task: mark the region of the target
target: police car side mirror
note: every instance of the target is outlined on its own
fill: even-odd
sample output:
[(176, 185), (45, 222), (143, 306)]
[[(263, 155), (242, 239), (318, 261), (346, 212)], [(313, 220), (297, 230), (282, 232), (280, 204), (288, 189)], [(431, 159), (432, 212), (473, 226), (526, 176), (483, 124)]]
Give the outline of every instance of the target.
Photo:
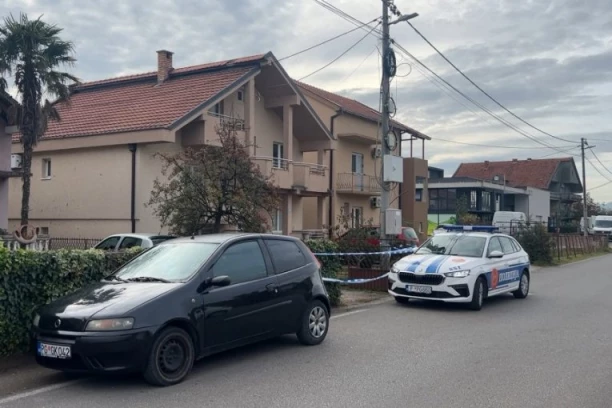
[(488, 258), (502, 258), (504, 256), (503, 252), (499, 251), (495, 250), (497, 251), (492, 251), (488, 256)]

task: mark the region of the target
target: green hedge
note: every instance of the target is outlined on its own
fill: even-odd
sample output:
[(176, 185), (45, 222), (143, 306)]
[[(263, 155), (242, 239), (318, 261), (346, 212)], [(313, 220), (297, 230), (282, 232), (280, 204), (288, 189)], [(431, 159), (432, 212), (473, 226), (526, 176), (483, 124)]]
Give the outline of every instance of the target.
[[(337, 278), (342, 268), (342, 260), (341, 256), (322, 256), (317, 258), (321, 264), (322, 276), (329, 278)], [(330, 240), (325, 239), (323, 240), (310, 240), (306, 241), (306, 244), (313, 253), (340, 253), (339, 245), (335, 242)], [(325, 283), (325, 285), (332, 305), (337, 307), (340, 303), (341, 292), (340, 285), (336, 283)]]
[(96, 250), (65, 250), (36, 252), (23, 250), (11, 251), (0, 245), (0, 355), (7, 355), (24, 349), (28, 343), (28, 331), (36, 308), (64, 295), (74, 291), (107, 275), (138, 253), (139, 248), (123, 253), (106, 253)]

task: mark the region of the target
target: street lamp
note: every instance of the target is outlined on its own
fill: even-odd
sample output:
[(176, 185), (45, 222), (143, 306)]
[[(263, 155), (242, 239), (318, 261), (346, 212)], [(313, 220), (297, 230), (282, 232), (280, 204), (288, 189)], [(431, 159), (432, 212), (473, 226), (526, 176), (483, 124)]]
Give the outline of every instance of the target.
[(414, 13), (407, 15), (402, 15), (397, 19), (393, 21), (388, 23), (390, 25), (395, 24), (401, 22), (407, 21), (417, 17), (419, 14), (415, 12), (416, 13)]

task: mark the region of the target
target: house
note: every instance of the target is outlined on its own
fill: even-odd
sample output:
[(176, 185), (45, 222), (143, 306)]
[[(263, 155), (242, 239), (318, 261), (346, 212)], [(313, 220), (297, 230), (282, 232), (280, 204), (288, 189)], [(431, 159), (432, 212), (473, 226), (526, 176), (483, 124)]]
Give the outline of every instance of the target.
[(5, 92), (0, 92), (0, 230), (8, 230), (8, 224), (9, 190), (9, 178), (17, 175), (12, 172), (11, 157), (11, 141), (10, 128), (12, 124), (9, 118), (9, 108), (17, 102)]
[(473, 163), (461, 163), (451, 178), (433, 178), (429, 180), (429, 205), (430, 221), (433, 217), (443, 223), (442, 219), (454, 213), (454, 204), (460, 195), (465, 195), (471, 212), (479, 215), (485, 221), (491, 220), (493, 212), (500, 210), (509, 211), (519, 211), (529, 215), (533, 221), (547, 222), (550, 229), (572, 218), (571, 211), (572, 204), (581, 200), (582, 186), (574, 160), (570, 158), (513, 160), (496, 162), (488, 161)]
[[(307, 197), (317, 198), (328, 195), (329, 171), (323, 160), (327, 151), (333, 150), (335, 141), (302, 92), (289, 77), (272, 53), (180, 68), (173, 67), (173, 52), (162, 50), (157, 52), (157, 71), (84, 83), (76, 88), (70, 105), (59, 105), (60, 122), (51, 122), (34, 153), (30, 219), (46, 233), (58, 237), (97, 238), (120, 232), (159, 232), (163, 230), (151, 209), (146, 207), (155, 178), (161, 177), (161, 162), (152, 156), (158, 152), (177, 152), (186, 147), (217, 143), (216, 126), (233, 126), (240, 138), (250, 145), (249, 154), (265, 174), (273, 175), (282, 195), (282, 205), (271, 220), (275, 230), (288, 234), (299, 234), (303, 227), (303, 200)], [(21, 193), (19, 183), (10, 181), (9, 224), (18, 224)], [(316, 162), (307, 162), (304, 158), (305, 152), (315, 152)], [(12, 149), (17, 154), (23, 152), (14, 134)], [(322, 228), (320, 221), (313, 227)]]
[[(470, 177), (444, 177), (443, 169), (429, 168), (430, 177), (427, 188), (423, 189), (423, 184), (417, 185), (417, 201), (428, 201), (428, 220), (435, 225), (449, 223), (451, 218), (455, 217), (458, 209), (458, 201), (462, 200), (468, 212), (476, 215), (485, 223), (491, 223), (495, 211), (516, 211), (528, 214), (533, 221), (542, 222), (547, 222), (550, 215), (549, 208), (550, 193), (548, 191), (531, 187), (512, 187), (499, 180), (482, 180)], [(422, 193), (426, 190), (426, 195)]]
[[(370, 220), (376, 225), (380, 225), (380, 197), (382, 190), (380, 178), (382, 163), (380, 156), (380, 133), (381, 113), (357, 101), (298, 81), (298, 85), (311, 105), (326, 125), (336, 141), (336, 149), (328, 152), (325, 162), (330, 163), (330, 199), (323, 197), (305, 199), (304, 226), (311, 229), (320, 224), (313, 214), (321, 214), (323, 208), (328, 210), (325, 222), (329, 225), (336, 225), (343, 214), (349, 220), (349, 227), (356, 227)], [(411, 128), (396, 121), (392, 121), (391, 126), (396, 135), (398, 143), (392, 154), (400, 156), (402, 134), (410, 135), (409, 143), (417, 139), (423, 142), (431, 138)], [(427, 221), (427, 209), (425, 207), (416, 211), (403, 208), (402, 212), (404, 225), (416, 225)], [(427, 161), (410, 157), (404, 160), (405, 182), (416, 177), (414, 173), (415, 168), (422, 168), (426, 177)], [(400, 208), (402, 203), (413, 202), (414, 188), (406, 190), (406, 194), (400, 194), (400, 186), (395, 185), (391, 193), (391, 208)], [(312, 152), (304, 155), (312, 161), (316, 158)]]

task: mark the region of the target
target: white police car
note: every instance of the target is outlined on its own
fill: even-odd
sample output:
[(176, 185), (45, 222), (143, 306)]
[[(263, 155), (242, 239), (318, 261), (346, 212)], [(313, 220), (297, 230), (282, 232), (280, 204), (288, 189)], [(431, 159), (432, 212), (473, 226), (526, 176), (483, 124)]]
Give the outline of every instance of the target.
[(449, 226), (446, 232), (440, 232), (429, 239), (414, 253), (401, 259), (394, 264), (388, 276), (388, 292), (400, 303), (407, 303), (410, 298), (433, 300), (458, 303), (469, 303), (469, 307), (474, 310), (480, 310), (485, 298), (511, 292), (517, 298), (524, 298), (528, 295), (530, 283), (530, 261), (528, 255), (513, 237), (503, 234), (495, 233), (495, 227), (481, 226)]

